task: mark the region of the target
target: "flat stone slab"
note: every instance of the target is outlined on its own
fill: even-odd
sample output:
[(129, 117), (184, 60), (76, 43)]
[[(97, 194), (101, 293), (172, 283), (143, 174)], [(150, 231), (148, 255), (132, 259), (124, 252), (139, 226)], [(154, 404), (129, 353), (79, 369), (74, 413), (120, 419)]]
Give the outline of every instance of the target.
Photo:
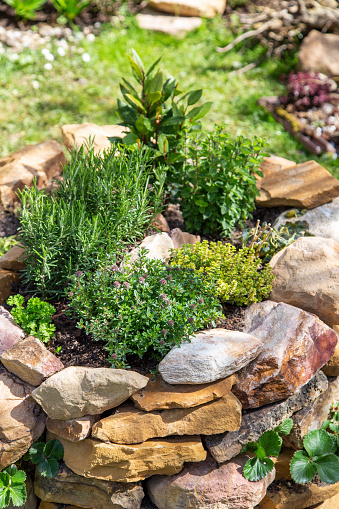
[(25, 256), (25, 252), (24, 248), (20, 245), (15, 245), (8, 250), (0, 259), (0, 268), (3, 269), (18, 272), (25, 269), (25, 264), (23, 260), (24, 256)]
[(93, 426), (92, 436), (101, 440), (122, 444), (129, 444), (142, 443), (149, 439), (164, 437), (171, 435), (199, 435), (203, 433), (207, 435), (227, 431), (234, 431), (239, 429), (241, 422), (241, 404), (233, 394), (230, 393), (217, 400), (196, 407), (185, 409), (176, 409), (148, 412), (136, 409), (132, 406), (119, 407), (114, 414), (99, 421)]
[(239, 454), (243, 446), (250, 441), (257, 441), (264, 431), (272, 429), (279, 424), (286, 418), (310, 404), (318, 397), (326, 391), (328, 387), (328, 381), (326, 376), (320, 370), (311, 380), (292, 396), (286, 400), (257, 409), (243, 415), (241, 427), (238, 431), (203, 437), (204, 443), (212, 455), (218, 463), (222, 463)]
[(22, 329), (16, 325), (12, 316), (4, 307), (0, 306), (0, 356), (7, 350), (13, 347), (17, 342), (22, 340), (25, 335)]
[(88, 437), (91, 433), (92, 427), (99, 419), (101, 415), (89, 415), (77, 418), (68, 420), (58, 420), (47, 417), (46, 424), (46, 428), (57, 435), (70, 441), (75, 442), (82, 440)]
[(148, 382), (148, 378), (135, 372), (126, 370), (105, 368), (95, 368), (71, 366), (58, 373), (54, 374), (33, 391), (32, 396), (43, 408), (49, 417), (53, 419), (66, 420), (81, 417), (88, 414), (95, 415), (118, 406), (135, 392), (145, 387)]
[(131, 399), (136, 407), (145, 411), (162, 410), (174, 408), (191, 408), (218, 399), (227, 394), (231, 391), (232, 386), (236, 383), (237, 379), (236, 374), (209, 384), (195, 385), (172, 385), (167, 383), (158, 375), (155, 380), (151, 378), (146, 387), (140, 391), (132, 395)]
[(109, 137), (118, 137), (123, 138), (125, 135), (124, 131), (129, 130), (125, 127), (117, 125), (109, 125), (101, 126), (87, 122), (82, 124), (75, 124), (65, 125), (61, 127), (64, 145), (71, 151), (75, 147), (79, 148), (83, 146), (87, 147), (90, 137), (93, 143), (94, 152), (98, 154), (106, 150), (111, 150), (112, 146), (111, 142), (109, 141)]
[(289, 206), (303, 208), (313, 208), (324, 204), (339, 196), (339, 181), (320, 165), (313, 160), (293, 166), (283, 166), (278, 164), (274, 164), (268, 167), (267, 163), (261, 167), (264, 175), (260, 182), (260, 194), (256, 199), (257, 204), (264, 207)]
[(213, 382), (231, 375), (238, 371), (258, 356), (262, 349), (262, 344), (260, 340), (250, 334), (234, 331), (229, 331), (219, 328), (198, 333), (191, 337), (191, 342), (182, 343), (179, 347), (174, 347), (159, 364), (159, 371), (166, 382), (170, 384), (203, 384)]
[(223, 14), (226, 7), (226, 0), (151, 0), (150, 5), (152, 8), (178, 16), (188, 16), (186, 17), (194, 16), (207, 17), (211, 18), (218, 14)]
[(194, 17), (172, 16), (168, 14), (162, 14), (153, 9), (146, 7), (141, 13), (137, 14), (136, 18), (139, 28), (153, 31), (157, 31), (175, 36), (185, 35), (186, 33), (194, 30), (200, 27), (202, 23), (201, 17)]
[[(300, 509), (313, 508), (314, 504), (319, 504), (328, 499), (336, 496), (339, 492), (339, 483), (330, 485), (311, 483), (304, 485), (296, 484), (290, 480), (288, 487), (283, 479), (282, 481), (273, 482), (267, 490), (267, 494), (258, 506), (258, 509)], [(335, 504), (330, 509), (335, 509)]]
[(333, 355), (339, 338), (336, 333), (316, 316), (296, 307), (281, 302), (265, 301), (251, 305), (246, 311), (244, 319), (244, 331), (260, 339), (263, 344), (263, 348), (257, 358), (238, 372), (238, 381), (232, 390), (241, 402), (244, 408), (256, 408), (289, 397), (310, 380), (318, 371)]

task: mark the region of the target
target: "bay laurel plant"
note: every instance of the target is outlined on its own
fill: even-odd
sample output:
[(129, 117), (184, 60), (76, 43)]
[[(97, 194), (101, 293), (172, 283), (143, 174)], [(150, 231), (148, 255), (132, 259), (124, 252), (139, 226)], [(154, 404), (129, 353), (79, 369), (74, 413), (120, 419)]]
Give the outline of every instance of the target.
[(180, 172), (177, 167), (170, 177), (176, 193), (180, 198), (180, 205), (188, 230), (192, 232), (201, 232), (207, 234), (217, 234), (225, 237), (231, 233), (236, 224), (243, 226), (246, 220), (251, 217), (251, 213), (255, 207), (255, 198), (259, 193), (256, 184), (257, 176), (262, 176), (260, 169), (260, 164), (266, 154), (263, 150), (266, 143), (260, 138), (256, 138), (252, 141), (241, 136), (234, 139), (225, 131), (225, 125), (216, 125), (213, 133), (206, 133), (202, 135), (186, 134), (180, 153), (184, 156), (184, 161)]
[(138, 259), (132, 264), (127, 261), (121, 270), (115, 263), (99, 269), (93, 273), (80, 271), (75, 275), (69, 296), (71, 305), (76, 315), (80, 318), (79, 326), (85, 328), (87, 333), (91, 333), (94, 339), (105, 341), (110, 363), (116, 367), (127, 367), (127, 355), (136, 354), (141, 358), (147, 351), (159, 361), (175, 345), (187, 340), (192, 333), (210, 323), (215, 327), (215, 321), (223, 317), (219, 301), (213, 294), (211, 284), (203, 280), (197, 272), (188, 268), (169, 266), (159, 260), (148, 259), (143, 249)]
[(182, 156), (174, 151), (180, 140), (180, 133), (185, 130), (189, 132), (193, 129), (199, 129), (200, 125), (199, 120), (208, 113), (213, 103), (209, 102), (196, 106), (202, 95), (202, 90), (200, 89), (185, 93), (180, 90), (175, 78), (157, 68), (160, 58), (153, 63), (147, 71), (136, 51), (132, 49), (132, 55), (128, 56), (131, 66), (133, 75), (137, 83), (137, 88), (124, 78), (119, 86), (124, 100), (118, 99), (118, 113), (122, 120), (122, 124), (129, 129), (129, 134), (121, 140), (127, 144), (141, 143), (149, 146), (155, 150), (158, 156), (164, 156), (167, 163), (173, 163)]
[(244, 248), (237, 250), (233, 245), (220, 242), (209, 242), (206, 240), (193, 246), (184, 246), (179, 250), (173, 251), (173, 256), (171, 261), (171, 265), (193, 269), (204, 278), (212, 282), (212, 292), (222, 301), (241, 306), (259, 302), (267, 298), (272, 288), (273, 276), (271, 269), (268, 265), (263, 265), (261, 260), (256, 254), (254, 250), (249, 248)]
[[(21, 223), (19, 238), (26, 251), (24, 278), (26, 282), (31, 285), (32, 289), (48, 296), (63, 296), (71, 276), (78, 270), (92, 271), (109, 254), (118, 254), (124, 252), (125, 248), (142, 237), (154, 218), (161, 210), (162, 191), (166, 175), (166, 168), (160, 165), (153, 169), (153, 160), (152, 151), (146, 147), (133, 147), (119, 146), (98, 156), (92, 149), (86, 153), (83, 147), (72, 153), (71, 159), (64, 168), (63, 179), (51, 194), (34, 186), (30, 189), (26, 187), (20, 194), (22, 206), (19, 215)], [(155, 173), (155, 183), (150, 185), (150, 175)]]

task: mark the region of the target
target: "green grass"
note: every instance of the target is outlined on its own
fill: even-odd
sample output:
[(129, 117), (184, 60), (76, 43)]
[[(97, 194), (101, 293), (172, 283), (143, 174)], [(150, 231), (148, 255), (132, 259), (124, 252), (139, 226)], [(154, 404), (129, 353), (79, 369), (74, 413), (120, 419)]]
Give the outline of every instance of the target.
[[(58, 56), (54, 45), (50, 48), (56, 58), (50, 71), (43, 69), (47, 62), (40, 51), (25, 50), (15, 62), (2, 55), (0, 61), (0, 120), (1, 150), (2, 156), (27, 144), (51, 138), (61, 141), (60, 126), (69, 123), (93, 122), (101, 125), (116, 123), (118, 119), (116, 112), (116, 99), (119, 94), (118, 84), (122, 76), (129, 78), (130, 70), (125, 53), (135, 47), (147, 66), (162, 55), (162, 67), (177, 78), (182, 89), (204, 88), (203, 101), (214, 101), (213, 109), (203, 123), (205, 128), (212, 129), (215, 122), (227, 122), (232, 135), (240, 134), (250, 137), (257, 135), (267, 138), (269, 152), (300, 162), (314, 158), (339, 178), (339, 162), (325, 155), (317, 158), (309, 153), (263, 110), (257, 106), (257, 100), (263, 96), (280, 94), (283, 89), (278, 77), (296, 64), (296, 56), (290, 55), (284, 60), (268, 60), (258, 68), (238, 77), (228, 78), (229, 72), (259, 58), (264, 50), (258, 45), (237, 48), (225, 55), (215, 52), (216, 46), (223, 46), (231, 41), (233, 37), (220, 18), (210, 21), (204, 21), (201, 28), (183, 39), (173, 38), (163, 34), (146, 32), (138, 29), (133, 18), (126, 18), (125, 25), (118, 27), (106, 27), (94, 42), (82, 41), (68, 50), (65, 57)], [(91, 58), (90, 63), (84, 63), (80, 51), (87, 51)], [(33, 81), (39, 81), (39, 90), (33, 88)]]

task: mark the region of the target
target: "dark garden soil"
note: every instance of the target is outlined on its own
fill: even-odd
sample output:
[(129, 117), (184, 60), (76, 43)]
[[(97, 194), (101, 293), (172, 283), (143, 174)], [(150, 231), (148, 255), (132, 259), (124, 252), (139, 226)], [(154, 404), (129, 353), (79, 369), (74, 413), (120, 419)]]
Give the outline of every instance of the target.
[(18, 219), (15, 215), (5, 211), (4, 210), (0, 205), (0, 237), (6, 237), (16, 235), (17, 232), (20, 225), (20, 223)]

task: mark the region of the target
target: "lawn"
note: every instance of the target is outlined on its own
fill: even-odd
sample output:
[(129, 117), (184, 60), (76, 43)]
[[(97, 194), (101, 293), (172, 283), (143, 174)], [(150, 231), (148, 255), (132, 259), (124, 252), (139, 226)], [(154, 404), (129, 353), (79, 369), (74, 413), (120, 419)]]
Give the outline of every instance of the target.
[[(256, 105), (260, 96), (280, 94), (284, 88), (279, 81), (280, 74), (289, 70), (296, 62), (296, 56), (290, 54), (283, 60), (268, 60), (259, 68), (252, 70), (241, 76), (228, 78), (229, 72), (259, 58), (264, 49), (250, 42), (246, 47), (238, 47), (226, 55), (216, 52), (216, 46), (224, 46), (234, 37), (221, 18), (204, 22), (201, 28), (182, 39), (140, 30), (132, 17), (128, 17), (118, 26), (106, 26), (93, 43), (84, 39), (75, 44), (70, 44), (65, 56), (59, 56), (53, 43), (49, 48), (55, 57), (51, 70), (45, 69), (46, 60), (41, 51), (25, 50), (17, 56), (1, 56), (0, 63), (1, 84), (0, 89), (0, 110), (1, 154), (5, 155), (27, 144), (51, 138), (61, 141), (60, 126), (69, 123), (93, 122), (101, 125), (117, 123), (116, 100), (119, 94), (119, 81), (122, 76), (129, 77), (130, 71), (126, 54), (132, 47), (137, 50), (147, 66), (161, 55), (162, 67), (178, 79), (182, 90), (197, 88), (204, 88), (203, 101), (214, 101), (213, 109), (203, 121), (205, 129), (212, 129), (215, 122), (227, 122), (231, 134), (252, 137), (256, 135), (267, 138), (269, 152), (300, 162), (314, 158), (339, 178), (339, 163), (326, 155), (318, 158), (309, 153), (276, 123), (271, 116)], [(89, 54), (91, 60), (86, 63), (82, 57), (84, 52)]]

